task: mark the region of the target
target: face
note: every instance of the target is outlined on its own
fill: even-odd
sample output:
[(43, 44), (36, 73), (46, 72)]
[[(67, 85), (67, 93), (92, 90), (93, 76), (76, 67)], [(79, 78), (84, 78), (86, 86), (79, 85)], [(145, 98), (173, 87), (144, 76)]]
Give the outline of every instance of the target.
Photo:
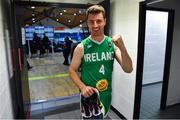
[(104, 27), (106, 23), (106, 18), (105, 20), (102, 13), (97, 13), (99, 14), (90, 14), (88, 15), (87, 24), (89, 28), (91, 35), (91, 36), (96, 37), (96, 36), (100, 36), (104, 35)]

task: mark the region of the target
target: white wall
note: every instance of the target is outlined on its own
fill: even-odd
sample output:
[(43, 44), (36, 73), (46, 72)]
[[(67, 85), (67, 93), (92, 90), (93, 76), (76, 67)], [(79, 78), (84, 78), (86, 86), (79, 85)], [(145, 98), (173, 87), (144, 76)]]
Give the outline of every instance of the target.
[(150, 5), (156, 7), (165, 8), (174, 9), (175, 11), (174, 28), (173, 41), (172, 48), (171, 61), (170, 68), (169, 83), (168, 90), (167, 101), (167, 105), (172, 105), (178, 103), (180, 103), (180, 85), (180, 73), (179, 75), (180, 67), (180, 63), (179, 65), (180, 57), (180, 53), (179, 55), (180, 47), (180, 22), (179, 24), (180, 18), (180, 7), (179, 9), (180, 1), (178, 0), (166, 0), (163, 2), (164, 1), (154, 4)]
[(11, 119), (13, 118), (12, 107), (11, 97), (10, 93), (9, 78), (8, 63), (7, 56), (8, 54), (5, 47), (6, 46), (5, 43), (6, 40), (10, 40), (6, 38), (9, 38), (3, 34), (7, 34), (8, 33), (4, 33), (5, 29), (3, 26), (7, 23), (4, 21), (3, 20), (2, 10), (6, 9), (8, 8), (3, 7), (1, 3), (1, 0), (0, 3), (0, 119)]
[[(176, 1), (176, 3), (175, 1), (172, 7), (176, 10), (175, 13), (174, 29), (173, 42), (172, 50), (171, 63), (170, 71), (169, 82), (168, 92), (167, 101), (167, 105), (171, 105), (173, 104), (180, 103), (180, 91), (179, 93), (180, 89), (180, 79), (179, 81), (180, 75), (179, 73), (180, 69), (180, 63), (179, 65), (180, 57), (179, 53), (180, 49), (180, 22), (179, 24), (180, 18), (180, 9), (179, 7), (180, 1)], [(169, 4), (168, 5), (169, 7)]]
[(138, 36), (138, 28), (139, 8), (139, 1), (141, 0), (111, 0), (110, 11), (110, 19), (111, 17), (110, 25), (111, 31), (109, 32), (113, 35), (118, 34), (122, 34), (127, 50), (131, 57), (133, 62), (133, 72), (129, 74), (123, 72), (119, 64), (115, 61), (114, 66), (113, 77), (113, 81), (112, 85), (113, 89), (112, 96), (113, 96), (112, 101), (112, 106), (116, 108), (124, 117), (129, 118), (133, 118), (134, 100), (135, 93), (136, 73), (137, 52)]

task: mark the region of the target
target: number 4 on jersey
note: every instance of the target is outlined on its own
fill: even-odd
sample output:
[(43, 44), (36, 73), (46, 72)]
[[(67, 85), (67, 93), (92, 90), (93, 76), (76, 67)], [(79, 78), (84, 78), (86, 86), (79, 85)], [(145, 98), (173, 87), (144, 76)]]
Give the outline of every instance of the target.
[(99, 68), (99, 73), (103, 74), (104, 76), (105, 72), (104, 65), (101, 65), (100, 70)]

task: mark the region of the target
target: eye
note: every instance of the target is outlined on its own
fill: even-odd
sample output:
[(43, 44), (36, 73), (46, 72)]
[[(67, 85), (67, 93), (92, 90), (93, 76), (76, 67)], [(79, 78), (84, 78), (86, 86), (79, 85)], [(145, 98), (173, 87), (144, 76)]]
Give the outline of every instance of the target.
[(97, 20), (97, 24), (103, 23), (102, 22), (102, 20)]
[(89, 24), (93, 24), (94, 21), (90, 20), (88, 22)]

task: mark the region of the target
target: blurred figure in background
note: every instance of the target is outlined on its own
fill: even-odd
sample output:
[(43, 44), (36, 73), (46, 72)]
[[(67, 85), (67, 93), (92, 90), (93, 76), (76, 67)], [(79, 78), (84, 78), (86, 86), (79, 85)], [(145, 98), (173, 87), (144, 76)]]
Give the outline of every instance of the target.
[(64, 60), (63, 64), (65, 65), (69, 65), (69, 57), (71, 50), (71, 46), (72, 42), (68, 36), (66, 36), (64, 40), (64, 47), (63, 52)]
[(33, 36), (33, 42), (32, 40), (33, 44), (33, 47), (35, 51), (35, 54), (38, 56), (36, 57), (40, 57), (41, 43), (41, 38), (37, 36), (37, 33), (34, 33)]
[(50, 43), (49, 39), (46, 35), (46, 33), (43, 34), (42, 43), (43, 53), (46, 53), (48, 56), (49, 52), (49, 47)]

